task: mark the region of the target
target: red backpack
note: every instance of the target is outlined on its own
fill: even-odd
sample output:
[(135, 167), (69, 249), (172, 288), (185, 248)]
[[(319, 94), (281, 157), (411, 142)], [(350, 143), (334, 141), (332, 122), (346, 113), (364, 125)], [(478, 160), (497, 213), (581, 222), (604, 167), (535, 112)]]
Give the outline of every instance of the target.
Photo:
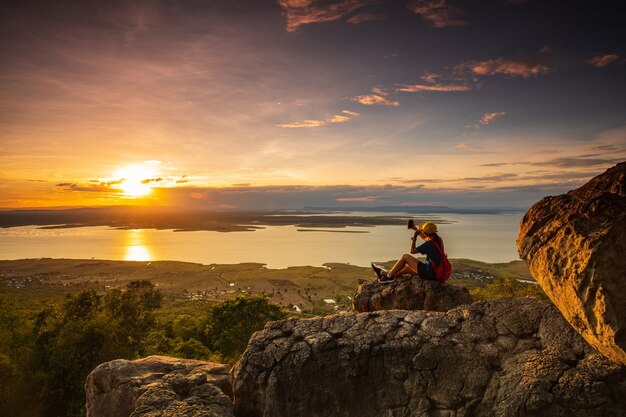
[(432, 259), (429, 258), (429, 261), (434, 272), (437, 281), (443, 282), (447, 281), (451, 274), (452, 267), (447, 257), (447, 254), (443, 252), (442, 248), (438, 245), (436, 241), (431, 240), (440, 253), (441, 255), (441, 260), (439, 265), (437, 266)]

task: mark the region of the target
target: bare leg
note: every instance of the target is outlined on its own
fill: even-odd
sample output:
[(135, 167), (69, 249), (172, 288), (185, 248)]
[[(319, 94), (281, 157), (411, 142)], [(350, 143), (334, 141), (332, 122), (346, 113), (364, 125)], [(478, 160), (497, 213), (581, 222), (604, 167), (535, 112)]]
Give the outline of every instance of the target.
[[(418, 264), (418, 260), (409, 254), (403, 254), (400, 258), (389, 272), (388, 275), (391, 276), (399, 275), (400, 273), (417, 273)], [(407, 272), (406, 269), (410, 270)]]
[(417, 274), (417, 271), (416, 271), (408, 265), (406, 265), (403, 269), (399, 271), (396, 275), (413, 274)]

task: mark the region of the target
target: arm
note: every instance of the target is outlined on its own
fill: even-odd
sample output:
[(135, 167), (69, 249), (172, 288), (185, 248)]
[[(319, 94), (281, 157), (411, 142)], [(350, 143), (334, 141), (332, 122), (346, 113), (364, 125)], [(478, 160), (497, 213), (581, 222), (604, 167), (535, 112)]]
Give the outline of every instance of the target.
[(411, 240), (410, 253), (413, 254), (419, 253), (416, 248), (416, 241), (418, 234), (419, 236), (419, 232), (420, 231), (416, 230), (412, 239)]

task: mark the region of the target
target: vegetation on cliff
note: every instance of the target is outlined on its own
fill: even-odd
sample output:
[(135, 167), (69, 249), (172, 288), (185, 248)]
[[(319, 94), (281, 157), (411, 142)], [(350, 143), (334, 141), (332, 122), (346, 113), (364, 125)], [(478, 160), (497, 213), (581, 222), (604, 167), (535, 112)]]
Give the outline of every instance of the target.
[(65, 297), (62, 301), (45, 303), (39, 306), (27, 308), (9, 296), (0, 294), (0, 414), (21, 417), (45, 415), (63, 417), (84, 415), (84, 381), (89, 372), (101, 363), (119, 358), (134, 359), (152, 354), (157, 354), (196, 359), (212, 358), (230, 363), (241, 355), (252, 333), (262, 328), (267, 321), (280, 319), (286, 316), (280, 306), (270, 303), (265, 296), (243, 296), (210, 305), (204, 304), (200, 314), (194, 316), (187, 314), (161, 315), (163, 296), (150, 281), (131, 281), (124, 290), (112, 289), (101, 295), (91, 288)]

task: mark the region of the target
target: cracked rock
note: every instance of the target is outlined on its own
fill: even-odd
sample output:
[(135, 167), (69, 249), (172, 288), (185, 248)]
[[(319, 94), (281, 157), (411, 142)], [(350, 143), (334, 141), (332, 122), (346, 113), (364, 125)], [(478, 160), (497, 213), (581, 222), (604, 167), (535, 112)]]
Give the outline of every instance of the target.
[(229, 397), (231, 390), (227, 375), (229, 368), (225, 365), (193, 360), (182, 359), (160, 356), (152, 356), (134, 361), (124, 360), (115, 360), (101, 364), (88, 375), (85, 387), (87, 398), (87, 417), (233, 417), (233, 406)]
[[(573, 330), (555, 307), (531, 298), (494, 300), (461, 306), (447, 312), (407, 311), (385, 311), (321, 318), (284, 320), (273, 323), (251, 337), (248, 349), (230, 372), (236, 415), (244, 417), (325, 416), (413, 416), (544, 417), (562, 415), (570, 417), (603, 416), (624, 416), (626, 411), (626, 369), (601, 356)], [(281, 348), (290, 353), (277, 361), (272, 334), (284, 327), (291, 335), (280, 339)], [(329, 334), (334, 336), (329, 344)]]

